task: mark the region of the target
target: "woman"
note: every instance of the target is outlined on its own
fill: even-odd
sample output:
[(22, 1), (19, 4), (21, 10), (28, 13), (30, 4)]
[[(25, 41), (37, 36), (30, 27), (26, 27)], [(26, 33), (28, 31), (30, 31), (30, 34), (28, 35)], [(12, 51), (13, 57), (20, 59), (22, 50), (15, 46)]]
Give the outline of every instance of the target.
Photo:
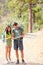
[(6, 30), (6, 36), (5, 34), (6, 42), (6, 59), (7, 63), (11, 61), (10, 55), (11, 49), (11, 44), (12, 46), (11, 41), (12, 43), (11, 38), (12, 38), (11, 33), (11, 27), (9, 26), (7, 26), (5, 32)]

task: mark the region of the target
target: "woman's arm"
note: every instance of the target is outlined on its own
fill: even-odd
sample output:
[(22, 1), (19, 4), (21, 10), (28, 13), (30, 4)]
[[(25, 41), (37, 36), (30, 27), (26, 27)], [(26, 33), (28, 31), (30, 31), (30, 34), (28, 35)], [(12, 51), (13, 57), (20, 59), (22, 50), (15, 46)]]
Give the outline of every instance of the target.
[(12, 33), (12, 39), (14, 39), (14, 33)]
[(13, 38), (11, 36), (9, 37), (4, 38), (7, 39), (7, 40)]

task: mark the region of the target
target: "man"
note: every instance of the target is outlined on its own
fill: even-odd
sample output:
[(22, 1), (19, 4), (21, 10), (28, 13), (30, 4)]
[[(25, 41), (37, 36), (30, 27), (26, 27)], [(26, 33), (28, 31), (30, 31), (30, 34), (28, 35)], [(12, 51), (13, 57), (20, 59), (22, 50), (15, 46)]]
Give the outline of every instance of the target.
[(19, 64), (19, 60), (18, 49), (20, 50), (21, 54), (22, 61), (24, 64), (24, 57), (23, 46), (23, 42), (24, 32), (22, 28), (17, 25), (19, 24), (15, 22), (13, 25), (14, 27), (13, 33), (14, 41), (14, 47), (16, 54), (17, 61), (16, 64)]

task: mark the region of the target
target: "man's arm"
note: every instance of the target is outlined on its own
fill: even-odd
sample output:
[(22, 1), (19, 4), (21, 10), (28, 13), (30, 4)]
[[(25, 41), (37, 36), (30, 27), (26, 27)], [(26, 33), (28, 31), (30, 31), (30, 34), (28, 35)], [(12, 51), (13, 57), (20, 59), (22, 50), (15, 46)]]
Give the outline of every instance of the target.
[(21, 35), (21, 37), (24, 37), (25, 33), (24, 35), (24, 30)]

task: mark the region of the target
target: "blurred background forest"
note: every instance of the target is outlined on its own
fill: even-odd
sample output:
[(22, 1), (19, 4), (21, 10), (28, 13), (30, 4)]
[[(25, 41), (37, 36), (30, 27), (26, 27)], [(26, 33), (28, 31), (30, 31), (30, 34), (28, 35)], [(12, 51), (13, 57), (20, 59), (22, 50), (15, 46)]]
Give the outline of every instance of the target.
[[(0, 36), (3, 30), (5, 29), (6, 25), (9, 25), (10, 24), (12, 26), (12, 25), (14, 22), (18, 22), (24, 28), (25, 32), (28, 32), (28, 29), (29, 29), (29, 22), (30, 22), (30, 28), (31, 28), (32, 32), (36, 32), (39, 28), (43, 28), (43, 0), (0, 0)], [(30, 17), (30, 20), (29, 20), (29, 17)], [(29, 13), (31, 14), (29, 15)], [(31, 17), (30, 17), (31, 16)]]

